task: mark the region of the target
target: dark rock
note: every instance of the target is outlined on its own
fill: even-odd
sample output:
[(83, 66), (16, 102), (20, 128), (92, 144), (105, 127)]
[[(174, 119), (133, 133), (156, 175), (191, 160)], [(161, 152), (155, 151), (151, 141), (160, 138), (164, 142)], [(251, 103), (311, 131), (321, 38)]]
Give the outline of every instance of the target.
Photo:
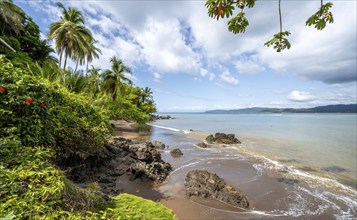
[(156, 148), (156, 149), (160, 150), (164, 150), (169, 147), (167, 146), (163, 143), (159, 141), (153, 140), (155, 141), (151, 141), (151, 142)]
[(123, 175), (125, 172), (125, 170), (121, 169), (115, 169), (113, 170), (108, 172), (108, 175), (115, 177)]
[(207, 136), (205, 140), (207, 143), (211, 144), (215, 143), (220, 144), (241, 144), (241, 142), (236, 138), (234, 134), (216, 133), (215, 136), (211, 135)]
[(151, 115), (150, 117), (150, 121), (160, 120), (164, 120), (175, 119), (175, 118), (169, 115)]
[(135, 155), (139, 160), (149, 163), (156, 161), (161, 161), (161, 155), (159, 151), (157, 151), (155, 146), (150, 142), (147, 142), (145, 143), (130, 145), (129, 151)]
[(179, 157), (183, 155), (182, 151), (179, 149), (178, 148), (171, 150), (170, 153), (172, 157)]
[(207, 144), (206, 145), (203, 141), (202, 143), (197, 143), (199, 144), (195, 145), (201, 148), (207, 148), (208, 147)]
[(120, 176), (127, 174), (131, 179), (142, 178), (159, 183), (163, 182), (168, 176), (172, 169), (171, 165), (163, 161), (160, 153), (157, 149), (151, 142), (143, 143), (134, 142), (130, 140), (122, 138), (114, 138), (106, 147), (101, 155), (94, 155), (87, 158), (82, 162), (81, 166), (78, 165), (72, 168), (68, 176), (72, 180), (78, 183), (97, 181), (101, 187), (101, 191), (106, 194), (116, 194), (121, 191), (123, 191), (123, 186), (119, 187), (115, 184)]
[(224, 180), (215, 174), (210, 173), (204, 170), (193, 170), (188, 173), (185, 179), (186, 196), (190, 197), (193, 196), (197, 196), (203, 198), (213, 198), (231, 205), (238, 207), (245, 208), (249, 208), (249, 203), (246, 197), (243, 195), (233, 187), (225, 182)]
[(158, 183), (162, 183), (166, 178), (169, 174), (172, 169), (171, 165), (169, 163), (161, 162), (154, 162), (150, 164), (147, 164), (143, 162), (137, 162), (130, 167), (131, 175), (132, 173), (131, 179), (133, 180), (139, 178), (145, 178), (153, 181)]
[(100, 183), (107, 183), (105, 184), (109, 183), (113, 183), (111, 182), (115, 181), (115, 179), (108, 177), (105, 176), (101, 178), (97, 181)]

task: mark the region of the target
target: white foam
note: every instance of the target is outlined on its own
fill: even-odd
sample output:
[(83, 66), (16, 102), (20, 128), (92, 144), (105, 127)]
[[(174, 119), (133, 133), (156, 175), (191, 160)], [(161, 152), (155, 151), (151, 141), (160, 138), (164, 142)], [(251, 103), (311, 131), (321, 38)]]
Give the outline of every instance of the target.
[(147, 123), (147, 125), (149, 125), (153, 127), (164, 129), (173, 131), (178, 132), (182, 131), (181, 130), (174, 128), (162, 126), (151, 124), (153, 123)]

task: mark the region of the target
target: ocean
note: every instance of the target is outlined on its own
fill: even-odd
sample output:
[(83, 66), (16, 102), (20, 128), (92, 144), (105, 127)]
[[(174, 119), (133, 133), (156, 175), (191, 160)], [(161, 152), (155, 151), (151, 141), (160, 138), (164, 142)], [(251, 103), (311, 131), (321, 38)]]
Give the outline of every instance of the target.
[[(183, 181), (187, 172), (194, 169), (205, 169), (216, 173), (238, 188), (250, 198), (251, 204), (251, 210), (237, 211), (215, 204), (205, 204), (201, 201), (195, 201), (204, 208), (215, 207), (214, 212), (208, 217), (221, 216), (225, 218), (251, 218), (266, 217), (279, 218), (294, 217), (347, 219), (352, 218), (357, 218), (357, 114), (197, 114), (181, 113), (170, 115), (176, 118), (172, 120), (159, 120), (151, 123), (152, 129), (151, 138), (168, 144), (171, 148), (180, 148), (184, 154), (183, 158), (177, 159), (170, 157), (169, 150), (163, 153), (163, 158), (173, 165), (174, 170), (164, 185), (159, 188), (164, 194), (180, 198), (184, 195)], [(195, 147), (196, 143), (202, 142), (206, 136), (218, 132), (233, 133), (243, 144), (231, 146), (212, 146), (206, 150)]]

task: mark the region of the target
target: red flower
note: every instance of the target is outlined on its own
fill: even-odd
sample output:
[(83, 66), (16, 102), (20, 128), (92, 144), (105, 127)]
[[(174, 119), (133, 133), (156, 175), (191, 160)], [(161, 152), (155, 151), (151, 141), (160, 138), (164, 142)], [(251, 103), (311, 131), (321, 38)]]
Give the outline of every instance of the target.
[(0, 91), (3, 93), (4, 93), (6, 89), (4, 87), (0, 87)]
[(31, 98), (27, 98), (25, 102), (28, 104), (30, 104), (35, 101)]
[(41, 103), (40, 106), (42, 107), (46, 107), (46, 104), (45, 103)]

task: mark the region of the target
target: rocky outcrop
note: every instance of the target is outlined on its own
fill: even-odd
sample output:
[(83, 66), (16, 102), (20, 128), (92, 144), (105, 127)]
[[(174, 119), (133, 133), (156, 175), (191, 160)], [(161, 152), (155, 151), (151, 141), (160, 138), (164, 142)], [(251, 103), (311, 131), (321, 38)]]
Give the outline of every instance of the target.
[(203, 198), (212, 198), (237, 207), (245, 208), (249, 208), (249, 203), (246, 197), (243, 195), (233, 187), (225, 182), (222, 178), (205, 170), (193, 170), (188, 173), (185, 179), (186, 195), (187, 197), (196, 196)]
[(234, 134), (216, 133), (214, 136), (212, 135), (207, 136), (205, 140), (207, 143), (212, 144), (241, 144), (241, 142), (236, 138)]
[(117, 179), (124, 175), (128, 175), (129, 179), (132, 180), (139, 178), (148, 180), (157, 183), (162, 183), (170, 173), (172, 169), (171, 165), (163, 161), (160, 153), (151, 142), (141, 143), (133, 142), (130, 140), (122, 138), (116, 138), (111, 143), (106, 146), (105, 153), (99, 158), (98, 156), (94, 156), (86, 160), (83, 166), (76, 168), (74, 168), (70, 174), (71, 179), (78, 183), (87, 182), (98, 182), (100, 185), (104, 193), (115, 194), (120, 193), (123, 189), (117, 186)]
[(156, 149), (160, 150), (164, 150), (169, 147), (167, 146), (163, 143), (159, 141), (153, 140), (155, 141), (151, 141), (151, 142), (156, 148)]
[(179, 149), (178, 148), (171, 150), (170, 153), (172, 157), (179, 157), (183, 155), (182, 151)]
[(204, 142), (196, 144), (197, 147), (203, 148), (207, 148), (208, 147), (207, 144), (206, 144)]
[(169, 115), (151, 115), (150, 117), (150, 121), (161, 120), (165, 120), (174, 119), (176, 118)]

